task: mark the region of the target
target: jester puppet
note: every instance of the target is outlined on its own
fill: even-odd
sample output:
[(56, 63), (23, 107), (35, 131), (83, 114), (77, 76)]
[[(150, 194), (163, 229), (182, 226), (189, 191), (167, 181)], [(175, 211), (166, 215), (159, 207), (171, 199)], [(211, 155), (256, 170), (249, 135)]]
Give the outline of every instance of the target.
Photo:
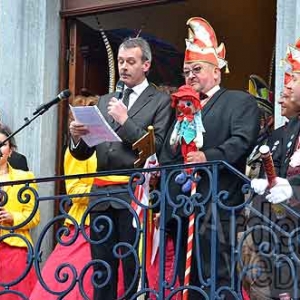
[[(191, 86), (184, 85), (179, 88), (177, 92), (171, 95), (172, 101), (171, 106), (176, 109), (177, 117), (176, 115), (177, 120), (170, 138), (170, 145), (176, 147), (179, 143), (181, 147), (181, 152), (184, 159), (184, 163), (187, 163), (187, 155), (189, 152), (196, 151), (203, 147), (203, 133), (205, 130), (202, 121), (201, 114), (202, 104), (201, 106), (199, 95)], [(191, 190), (192, 181), (189, 179), (183, 184), (182, 189), (183, 192), (187, 192)], [(179, 183), (184, 182), (186, 177), (184, 173), (180, 173), (176, 178), (175, 181)], [(192, 170), (187, 168), (185, 173), (190, 174)]]

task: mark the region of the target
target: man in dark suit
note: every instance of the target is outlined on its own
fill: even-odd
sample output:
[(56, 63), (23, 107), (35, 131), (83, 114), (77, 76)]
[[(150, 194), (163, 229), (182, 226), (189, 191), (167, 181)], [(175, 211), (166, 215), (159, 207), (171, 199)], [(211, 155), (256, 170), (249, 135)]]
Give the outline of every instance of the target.
[[(281, 108), (281, 117), (285, 117), (289, 120), (296, 116), (300, 115), (300, 108), (298, 104), (292, 101), (291, 92), (291, 88), (286, 86), (291, 82), (292, 76), (289, 72), (285, 72), (284, 77), (284, 85), (283, 90), (280, 95), (278, 102)], [(276, 160), (276, 151), (279, 146), (279, 148), (285, 135), (288, 123), (288, 120), (287, 122), (273, 131), (270, 136), (267, 143), (270, 148), (272, 155), (274, 160)]]
[[(158, 91), (155, 87), (148, 83), (146, 76), (151, 66), (151, 51), (148, 43), (143, 38), (132, 38), (125, 41), (120, 45), (118, 53), (118, 67), (120, 79), (125, 85), (123, 98), (119, 100), (119, 96), (115, 94), (109, 94), (100, 98), (98, 107), (106, 120), (122, 140), (122, 142), (104, 142), (90, 149), (80, 138), (89, 131), (87, 127), (74, 121), (70, 125), (70, 130), (74, 144), (71, 148), (71, 152), (74, 157), (81, 160), (90, 157), (96, 150), (97, 158), (97, 171), (108, 171), (122, 169), (132, 169), (138, 154), (132, 150), (132, 144), (142, 137), (147, 131), (148, 125), (153, 125), (155, 133), (156, 152), (160, 152), (166, 133), (172, 119), (172, 113), (169, 95)], [(94, 290), (94, 299), (100, 299), (113, 300), (117, 298), (117, 276), (118, 260), (113, 252), (113, 247), (118, 241), (134, 245), (136, 238), (136, 231), (132, 224), (133, 216), (125, 205), (131, 202), (127, 186), (128, 176), (107, 176), (95, 181), (92, 192), (100, 192), (105, 195), (97, 197), (91, 202), (91, 238), (96, 241), (104, 238), (108, 231), (107, 224), (102, 224), (105, 229), (96, 231), (94, 227), (100, 228), (101, 219), (95, 225), (95, 221), (99, 216), (108, 218), (113, 222), (112, 231), (107, 240), (99, 244), (91, 244), (92, 259), (100, 259), (109, 264), (112, 272), (110, 280), (101, 287)], [(122, 260), (124, 275), (124, 282), (127, 300), (136, 292), (138, 270), (132, 253)], [(94, 271), (102, 271), (104, 281), (108, 273), (103, 264), (98, 264), (94, 267)], [(110, 198), (112, 189), (118, 188), (120, 192), (112, 196), (123, 201), (115, 201)], [(123, 254), (129, 250), (122, 246), (120, 249)]]
[[(197, 151), (188, 153), (187, 158), (188, 163), (203, 163), (215, 160), (225, 161), (241, 172), (245, 173), (246, 160), (256, 141), (259, 130), (259, 111), (254, 97), (245, 92), (229, 90), (220, 87), (221, 79), (221, 68), (227, 65), (225, 58), (225, 49), (223, 43), (219, 46), (213, 29), (207, 21), (201, 18), (191, 18), (187, 23), (190, 27), (190, 35), (187, 44), (183, 69), (186, 84), (192, 86), (200, 95), (203, 100), (202, 119), (205, 131), (203, 135), (204, 139), (202, 148)], [(199, 202), (208, 197), (208, 201), (203, 204), (205, 208), (203, 212), (205, 217), (198, 216), (198, 224), (195, 220), (194, 238), (193, 256), (190, 277), (190, 284), (197, 288), (202, 287), (208, 294), (213, 293), (208, 297), (216, 297), (214, 293), (218, 286), (224, 285), (230, 287), (230, 284), (235, 284), (234, 279), (230, 274), (234, 271), (230, 265), (229, 212), (218, 206), (217, 241), (213, 251), (212, 247), (211, 234), (214, 229), (211, 206), (213, 200), (211, 194), (209, 197), (210, 179), (206, 172), (200, 172), (201, 179), (198, 184), (197, 190), (202, 196)], [(234, 174), (225, 168), (220, 168), (218, 178), (218, 191), (228, 191), (228, 199), (221, 201), (228, 206), (241, 204), (245, 199), (241, 189), (243, 182)], [(169, 144), (173, 125), (167, 137), (159, 160), (161, 164), (172, 164), (184, 162), (178, 150), (175, 155)], [(182, 285), (185, 268), (185, 258), (186, 254), (183, 250), (179, 259), (179, 274)], [(176, 195), (181, 193), (177, 183), (172, 183), (169, 188), (172, 200)], [(216, 248), (217, 261), (216, 274), (212, 274), (211, 255)], [(200, 292), (189, 290), (189, 300), (202, 299)], [(180, 249), (186, 249), (187, 231), (183, 231)], [(216, 288), (212, 287), (208, 279), (212, 279), (216, 275)], [(201, 208), (200, 204), (194, 202), (196, 214)], [(187, 216), (182, 211), (183, 222), (187, 225)], [(197, 238), (200, 243), (200, 253), (195, 246)], [(169, 224), (176, 222), (176, 215)], [(225, 299), (232, 299), (226, 294)], [(173, 211), (177, 211), (173, 206)], [(201, 265), (201, 270), (197, 269)]]
[[(290, 287), (292, 283), (290, 270), (285, 266), (279, 266), (274, 261), (274, 257), (268, 257), (261, 255), (259, 250), (262, 242), (270, 243), (274, 242), (272, 235), (268, 230), (264, 229), (270, 225), (265, 222), (265, 218), (277, 223), (282, 227), (289, 228), (294, 228), (297, 221), (290, 218), (281, 218), (279, 213), (285, 211), (282, 209), (274, 212), (274, 206), (266, 200), (264, 196), (260, 195), (255, 195), (252, 200), (252, 207), (254, 210), (250, 212), (248, 220), (248, 227), (258, 226), (260, 228), (252, 232), (253, 248), (256, 250), (251, 253), (256, 256), (257, 261), (261, 260), (261, 265), (265, 266), (260, 276), (251, 282), (250, 295), (250, 299), (273, 298), (278, 298), (280, 293), (287, 291)], [(285, 176), (286, 172), (281, 167), (281, 151), (286, 134), (288, 121), (285, 124), (272, 131), (268, 137), (255, 147), (257, 164), (261, 166), (262, 162), (259, 150), (260, 146), (267, 144), (269, 146), (271, 154), (275, 163), (276, 174), (279, 176)], [(281, 106), (281, 116), (286, 117), (289, 121), (295, 116), (299, 114), (299, 108), (291, 98), (291, 88), (287, 87), (291, 79), (291, 75), (287, 70), (284, 75), (284, 86), (277, 103)], [(288, 253), (286, 237), (277, 232), (278, 238), (281, 242), (278, 247), (280, 253)], [(258, 176), (250, 178), (265, 178), (265, 171), (263, 167), (260, 168)], [(262, 218), (258, 216), (258, 212), (262, 214)]]
[[(300, 125), (299, 119), (300, 103), (300, 38), (295, 45), (289, 46), (289, 50), (286, 57), (286, 61), (290, 65), (292, 77), (288, 80), (285, 74), (284, 96), (290, 99), (292, 105), (289, 110), (292, 117), (286, 127), (282, 130), (283, 134), (275, 141), (276, 147), (273, 158), (277, 176), (276, 183), (272, 188), (268, 189), (269, 184), (266, 178), (256, 179), (251, 181), (251, 185), (254, 191), (263, 199), (259, 201), (264, 209), (263, 214), (274, 222), (280, 227), (281, 231), (277, 230), (268, 224), (272, 229), (272, 233), (264, 231), (259, 238), (271, 244), (272, 249), (276, 249), (275, 255), (270, 257), (274, 265), (271, 270), (273, 271), (272, 284), (272, 297), (278, 299), (281, 292), (289, 292), (292, 299), (299, 299), (300, 291), (300, 284), (299, 280), (300, 270), (300, 265), (297, 259), (289, 261), (289, 258), (294, 256), (299, 257), (300, 250), (299, 243), (299, 237), (297, 233), (299, 229), (300, 197), (300, 145), (299, 141)], [(293, 209), (293, 213), (280, 206), (274, 206), (285, 201), (289, 201), (285, 203)], [(284, 212), (279, 219), (274, 213), (274, 209), (279, 208)], [(281, 258), (282, 264), (274, 263), (275, 256)], [(279, 242), (274, 241), (274, 231), (276, 234)], [(258, 219), (260, 224), (266, 225), (263, 220)], [(287, 111), (281, 110), (288, 118)], [(269, 213), (271, 205), (273, 212)], [(283, 101), (284, 107), (288, 107)], [(272, 152), (274, 147), (270, 147)], [(297, 298), (295, 293), (297, 289)]]
[[(299, 140), (300, 124), (299, 120), (300, 100), (300, 37), (294, 46), (289, 46), (289, 50), (285, 61), (290, 65), (292, 73), (291, 78), (285, 86), (285, 88), (290, 89), (290, 95), (294, 113), (296, 116), (291, 119), (287, 126), (281, 142), (276, 150), (276, 157), (274, 157), (274, 163), (278, 176), (276, 185), (270, 189), (270, 193), (265, 198), (270, 202), (276, 204), (288, 200), (293, 196), (300, 200), (298, 192), (298, 179), (300, 176), (300, 145)], [(251, 182), (252, 187), (256, 193), (263, 195), (268, 187), (268, 183), (266, 179), (256, 179)]]

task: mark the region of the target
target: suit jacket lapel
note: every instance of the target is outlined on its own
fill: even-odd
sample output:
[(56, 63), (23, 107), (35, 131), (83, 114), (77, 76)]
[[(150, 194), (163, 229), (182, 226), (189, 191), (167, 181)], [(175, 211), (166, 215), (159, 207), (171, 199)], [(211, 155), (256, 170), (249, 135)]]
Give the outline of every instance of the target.
[(300, 124), (300, 120), (299, 122), (298, 117), (295, 117), (294, 119), (289, 122), (291, 122), (290, 126), (289, 131), (286, 135), (285, 133), (285, 138), (283, 142), (285, 143), (283, 149), (287, 149), (284, 151), (286, 152), (281, 154), (284, 155), (284, 162), (283, 160), (284, 168), (287, 170), (289, 162), (290, 162), (290, 158), (293, 154), (299, 140)]
[(220, 88), (220, 90), (218, 90), (206, 104), (203, 109), (202, 112), (202, 118), (205, 117), (205, 116), (212, 108), (219, 98), (226, 90), (225, 88)]
[(151, 101), (152, 97), (150, 97), (154, 94), (155, 88), (151, 85), (149, 85), (142, 93), (135, 102), (129, 110), (128, 113), (129, 117), (133, 117), (136, 114), (150, 101)]

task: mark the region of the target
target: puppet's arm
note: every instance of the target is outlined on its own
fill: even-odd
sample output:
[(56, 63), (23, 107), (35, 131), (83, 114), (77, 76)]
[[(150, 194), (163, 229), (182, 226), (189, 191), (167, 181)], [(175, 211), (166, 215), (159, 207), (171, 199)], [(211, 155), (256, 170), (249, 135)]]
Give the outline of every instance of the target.
[(196, 138), (194, 140), (195, 143), (197, 148), (199, 149), (202, 148), (203, 144), (203, 132), (205, 132), (204, 126), (203, 125), (201, 116), (201, 112), (200, 111), (196, 113), (194, 117), (196, 128)]
[(179, 141), (179, 133), (178, 135), (180, 128), (181, 122), (177, 120), (170, 138), (170, 144), (171, 146), (176, 145)]

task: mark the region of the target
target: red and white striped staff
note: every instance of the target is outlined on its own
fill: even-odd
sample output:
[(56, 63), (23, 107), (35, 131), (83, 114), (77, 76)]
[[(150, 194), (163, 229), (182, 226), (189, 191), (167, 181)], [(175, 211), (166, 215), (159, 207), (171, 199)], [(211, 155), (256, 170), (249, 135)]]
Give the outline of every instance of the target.
[[(265, 145), (262, 145), (259, 149), (259, 151), (261, 155), (262, 162), (266, 175), (269, 184), (268, 189), (272, 188), (276, 183), (276, 171), (274, 165), (273, 159), (271, 154), (269, 146)], [(282, 205), (278, 204), (272, 204), (271, 208), (278, 219), (282, 219), (282, 218), (286, 217), (286, 211), (284, 207)]]
[[(192, 261), (192, 255), (193, 247), (194, 233), (195, 213), (194, 211), (189, 217), (188, 230), (187, 250), (186, 255), (185, 273), (184, 280), (184, 286), (188, 286), (190, 283), (190, 276)], [(195, 194), (196, 192), (197, 183), (193, 181), (192, 183), (191, 196)], [(182, 300), (187, 300), (188, 298), (188, 289), (184, 289), (183, 292), (183, 296)]]

